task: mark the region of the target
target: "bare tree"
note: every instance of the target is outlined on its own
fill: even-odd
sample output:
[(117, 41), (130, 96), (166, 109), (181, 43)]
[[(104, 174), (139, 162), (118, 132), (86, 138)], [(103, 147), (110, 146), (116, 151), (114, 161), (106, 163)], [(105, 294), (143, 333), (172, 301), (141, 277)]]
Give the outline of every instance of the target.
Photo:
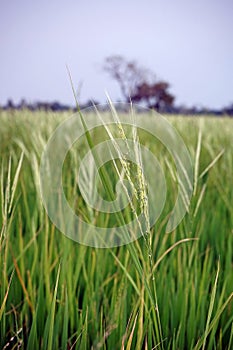
[(154, 75), (150, 71), (142, 67), (138, 66), (137, 62), (133, 61), (126, 61), (125, 58), (119, 55), (113, 55), (115, 56), (110, 56), (105, 59), (105, 62), (103, 67), (106, 72), (109, 73), (112, 78), (118, 82), (122, 95), (125, 101), (129, 101), (131, 97), (134, 93), (137, 86), (150, 79)]
[(147, 69), (141, 67), (134, 61), (127, 61), (124, 57), (117, 55), (113, 56), (110, 56), (105, 59), (105, 62), (103, 67), (105, 71), (109, 73), (112, 78), (118, 83), (123, 97), (127, 102), (130, 100), (137, 102), (144, 102), (146, 106), (161, 111), (167, 110), (172, 107), (174, 100), (174, 96), (170, 94), (168, 90), (170, 86), (167, 82), (163, 81), (156, 81), (155, 74)]

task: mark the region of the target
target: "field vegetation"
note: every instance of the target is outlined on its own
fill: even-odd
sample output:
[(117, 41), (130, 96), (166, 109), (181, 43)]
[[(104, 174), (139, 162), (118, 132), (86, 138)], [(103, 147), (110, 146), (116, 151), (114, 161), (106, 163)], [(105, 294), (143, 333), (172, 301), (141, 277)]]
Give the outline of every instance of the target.
[[(26, 110), (0, 112), (0, 148), (1, 152), (0, 191), (0, 349), (7, 349), (67, 349), (103, 349), (107, 350), (154, 349), (219, 349), (233, 349), (233, 160), (233, 120), (226, 118), (171, 116), (167, 117), (181, 135), (190, 153), (194, 166), (194, 191), (189, 210), (178, 227), (169, 234), (164, 231), (177, 194), (177, 186), (174, 176), (175, 170), (173, 160), (163, 145), (143, 132), (138, 133), (139, 141), (153, 151), (164, 170), (168, 188), (165, 209), (147, 237), (142, 237), (128, 245), (106, 249), (101, 249), (85, 246), (71, 240), (61, 233), (50, 220), (46, 213), (41, 200), (39, 172), (41, 155), (51, 134), (62, 121), (69, 117), (69, 113), (31, 112)], [(76, 213), (86, 220), (104, 227), (118, 225), (113, 216), (101, 213), (88, 211), (77, 185), (75, 172), (82, 156), (82, 140), (68, 152), (63, 168), (63, 183), (66, 196)], [(106, 197), (111, 196), (116, 179), (116, 165), (107, 163), (102, 170), (103, 176), (109, 174), (113, 185)], [(89, 133), (90, 140), (96, 144), (101, 140), (110, 138), (104, 127)], [(144, 118), (141, 113), (137, 118)], [(124, 216), (125, 221), (131, 216)]]

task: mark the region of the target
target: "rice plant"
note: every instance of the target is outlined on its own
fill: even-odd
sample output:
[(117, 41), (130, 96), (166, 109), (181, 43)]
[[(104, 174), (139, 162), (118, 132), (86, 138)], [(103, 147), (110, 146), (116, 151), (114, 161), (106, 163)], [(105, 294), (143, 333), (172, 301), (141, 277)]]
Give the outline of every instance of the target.
[[(130, 132), (134, 141), (139, 140), (154, 152), (165, 172), (168, 191), (164, 211), (155, 225), (138, 239), (128, 245), (106, 249), (98, 249), (76, 243), (62, 234), (48, 218), (41, 202), (38, 179), (41, 155), (50, 136), (58, 125), (69, 117), (69, 113), (58, 114), (41, 112), (24, 111), (0, 112), (1, 181), (0, 200), (1, 204), (0, 219), (0, 349), (154, 349), (232, 349), (233, 343), (233, 271), (233, 193), (232, 189), (233, 155), (232, 142), (233, 120), (225, 118), (219, 119), (202, 116), (197, 118), (169, 116), (169, 120), (181, 134), (188, 148), (194, 163), (194, 193), (189, 210), (180, 225), (170, 233), (166, 233), (166, 225), (177, 194), (176, 171), (173, 160), (160, 142), (156, 142), (143, 132), (123, 128), (125, 135)], [(86, 220), (103, 227), (112, 226), (119, 220), (128, 220), (142, 210), (147, 217), (147, 204), (142, 198), (139, 203), (135, 197), (146, 193), (146, 185), (141, 168), (125, 162), (124, 156), (102, 168), (102, 180), (111, 182), (105, 188), (105, 196), (111, 196), (112, 182), (119, 178), (124, 189), (125, 179), (132, 180), (134, 188), (127, 185), (125, 189), (126, 196), (130, 188), (135, 191), (133, 201), (121, 218), (88, 210), (75, 182), (76, 174), (72, 171), (80, 161), (82, 151), (76, 152), (80, 145), (74, 145), (67, 155), (63, 167), (63, 184), (67, 199), (72, 205), (75, 211)], [(104, 126), (89, 135), (95, 144), (100, 139), (111, 139), (116, 132), (119, 136), (122, 130)], [(140, 164), (140, 151), (135, 150)], [(144, 118), (142, 114), (134, 117)]]

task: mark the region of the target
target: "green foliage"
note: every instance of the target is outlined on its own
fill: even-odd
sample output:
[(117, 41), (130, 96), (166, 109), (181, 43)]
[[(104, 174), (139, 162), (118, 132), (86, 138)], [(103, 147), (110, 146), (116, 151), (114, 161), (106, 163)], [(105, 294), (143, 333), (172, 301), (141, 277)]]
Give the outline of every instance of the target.
[[(169, 234), (165, 233), (166, 224), (176, 196), (176, 186), (172, 178), (174, 164), (166, 150), (159, 142), (153, 142), (147, 134), (139, 133), (140, 140), (155, 153), (166, 174), (168, 190), (167, 200), (163, 214), (151, 232), (153, 263), (151, 271), (147, 248), (143, 237), (129, 245), (110, 249), (97, 249), (80, 245), (70, 240), (59, 232), (49, 220), (41, 203), (39, 183), (39, 163), (44, 146), (55, 127), (69, 115), (26, 111), (22, 112), (0, 112), (0, 147), (1, 151), (0, 196), (0, 348), (11, 349), (22, 343), (22, 349), (160, 349), (231, 349), (233, 344), (233, 271), (233, 196), (232, 185), (233, 163), (233, 119), (169, 117), (184, 139), (193, 159), (195, 172), (195, 191), (189, 212), (176, 230)], [(74, 146), (68, 154), (63, 167), (63, 183), (67, 198), (71, 204), (75, 204), (75, 211), (88, 220), (94, 219), (101, 226), (107, 226), (112, 219), (99, 213), (88, 213), (74, 182), (75, 174), (71, 171), (80, 161)], [(102, 136), (107, 137), (106, 130), (96, 130), (97, 136), (93, 140), (101, 140)], [(160, 318), (154, 317), (153, 310), (156, 303)], [(113, 168), (102, 170), (103, 180)], [(153, 287), (151, 272), (155, 278)], [(158, 331), (160, 321), (162, 332)]]

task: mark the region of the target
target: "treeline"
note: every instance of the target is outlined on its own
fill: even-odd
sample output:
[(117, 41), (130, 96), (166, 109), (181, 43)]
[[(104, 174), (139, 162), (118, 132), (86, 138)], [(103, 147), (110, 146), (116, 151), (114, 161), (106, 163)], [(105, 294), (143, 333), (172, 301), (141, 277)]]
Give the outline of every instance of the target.
[[(67, 104), (63, 104), (57, 101), (49, 102), (42, 102), (40, 101), (32, 103), (28, 103), (23, 99), (18, 104), (9, 99), (5, 105), (0, 106), (0, 110), (4, 110), (8, 111), (13, 110), (19, 110), (42, 111), (47, 111), (58, 112), (69, 111), (74, 112), (77, 110), (75, 106), (72, 106)], [(187, 115), (206, 115), (225, 116), (229, 116), (233, 117), (233, 105), (227, 107), (220, 110), (204, 108), (193, 107), (189, 108), (184, 106), (171, 106), (165, 106), (162, 111), (154, 107), (149, 107), (156, 110), (162, 113), (168, 114)], [(83, 109), (93, 107), (95, 104), (99, 109), (104, 111), (106, 109), (106, 105), (98, 102), (99, 101), (88, 100), (87, 102), (80, 105), (80, 108)], [(124, 107), (120, 108), (120, 103), (119, 105), (119, 109), (124, 110)], [(136, 105), (138, 101), (134, 101)]]
[[(160, 113), (169, 114), (200, 115), (233, 116), (233, 104), (228, 107), (219, 110), (201, 107), (193, 107), (179, 106), (175, 105), (175, 97), (170, 91), (170, 84), (166, 81), (157, 78), (154, 72), (141, 66), (135, 60), (128, 60), (119, 55), (115, 55), (105, 58), (103, 69), (118, 85), (121, 93), (121, 98), (124, 104), (117, 106), (122, 112), (131, 101), (135, 105), (139, 105), (149, 109), (153, 109)], [(76, 111), (75, 107), (55, 101), (51, 102), (39, 102), (29, 103), (23, 98), (19, 104), (15, 104), (10, 98), (6, 104), (0, 107), (2, 110), (23, 110), (25, 109), (33, 111), (41, 110), (46, 111), (62, 112), (63, 111)], [(87, 102), (80, 105), (81, 110), (96, 105), (101, 110), (106, 110), (106, 105), (98, 103), (98, 101), (88, 100)]]
[[(10, 98), (5, 105), (0, 105), (0, 109), (3, 110), (25, 110), (36, 111), (40, 110), (45, 111), (52, 111), (56, 112), (69, 111), (76, 111), (76, 107), (67, 104), (63, 104), (57, 101), (50, 102), (44, 101), (46, 102), (39, 101), (31, 103), (27, 102), (26, 100), (22, 99), (18, 104), (13, 102)], [(99, 102), (90, 100), (85, 103), (80, 105), (81, 110), (82, 109), (93, 106), (93, 104), (95, 105), (99, 104), (97, 103)]]

